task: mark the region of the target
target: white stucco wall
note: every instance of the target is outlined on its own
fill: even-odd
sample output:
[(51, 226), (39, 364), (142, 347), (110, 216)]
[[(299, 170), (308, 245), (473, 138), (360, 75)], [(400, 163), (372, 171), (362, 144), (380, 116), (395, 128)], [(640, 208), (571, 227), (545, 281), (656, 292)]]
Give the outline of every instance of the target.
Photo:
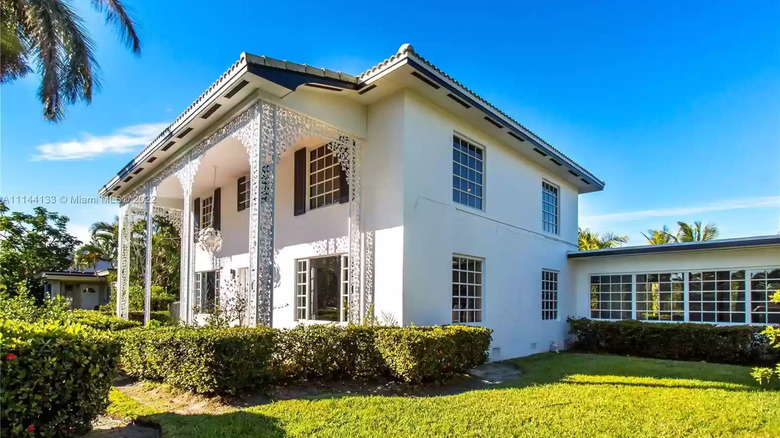
[(590, 317), (590, 282), (589, 278), (591, 274), (623, 274), (677, 272), (691, 272), (722, 269), (738, 270), (742, 269), (749, 270), (753, 269), (780, 268), (780, 247), (759, 247), (758, 248), (720, 249), (671, 253), (664, 253), (569, 259), (569, 266), (574, 275), (574, 293), (575, 317)]
[[(493, 359), (521, 356), (547, 350), (552, 341), (562, 345), (567, 328), (565, 322), (572, 281), (567, 269), (565, 252), (576, 248), (577, 218), (577, 194), (574, 188), (523, 158), (503, 143), (430, 104), (409, 91), (404, 97), (404, 287), (403, 324), (451, 324), (451, 262), (453, 253), (484, 258), (483, 319), (479, 325), (494, 329), (493, 340)], [(452, 202), (452, 147), (454, 133), (485, 148), (485, 209), (480, 211)], [(560, 271), (559, 321), (541, 321), (541, 273), (543, 268)], [(560, 236), (555, 236), (542, 232), (542, 179), (547, 179), (560, 187)]]

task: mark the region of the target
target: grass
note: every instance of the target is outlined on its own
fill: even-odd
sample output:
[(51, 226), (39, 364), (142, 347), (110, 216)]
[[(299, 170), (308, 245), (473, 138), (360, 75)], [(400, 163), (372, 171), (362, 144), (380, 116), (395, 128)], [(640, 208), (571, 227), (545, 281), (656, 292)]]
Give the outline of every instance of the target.
[(110, 414), (127, 417), (142, 417), (161, 424), (164, 437), (217, 437), (234, 436), (257, 437), (431, 437), (435, 436), (526, 437), (780, 437), (780, 391), (760, 389), (749, 375), (750, 368), (726, 365), (566, 353), (548, 353), (515, 360), (525, 373), (520, 379), (493, 389), (470, 391), (448, 396), (426, 397), (396, 397), (335, 394), (308, 399), (286, 400), (218, 414), (181, 415), (164, 412), (158, 407), (143, 405), (114, 389), (111, 395)]

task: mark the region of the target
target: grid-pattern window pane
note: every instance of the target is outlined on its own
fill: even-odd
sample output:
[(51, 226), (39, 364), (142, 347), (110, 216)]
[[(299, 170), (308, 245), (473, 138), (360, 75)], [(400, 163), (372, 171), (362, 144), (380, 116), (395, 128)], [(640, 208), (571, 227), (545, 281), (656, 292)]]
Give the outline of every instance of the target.
[(206, 198), (202, 198), (201, 203), (201, 222), (200, 220), (201, 229), (211, 228), (213, 224), (213, 196), (211, 196)]
[(237, 211), (242, 211), (249, 208), (249, 204), (250, 200), (249, 196), (250, 190), (250, 178), (245, 176), (238, 179), (238, 191)]
[(333, 204), (339, 202), (340, 196), (340, 164), (327, 144), (309, 151), (309, 209), (313, 209)]
[(591, 318), (596, 319), (631, 319), (632, 315), (632, 275), (592, 275), (590, 278), (590, 297)]
[(296, 318), (300, 320), (308, 319), (308, 296), (309, 284), (308, 277), (309, 275), (308, 260), (304, 259), (296, 261)]
[(214, 310), (216, 305), (219, 303), (220, 287), (220, 271), (196, 272), (196, 306), (199, 312), (209, 312)]
[(751, 302), (751, 313), (752, 323), (759, 323), (780, 324), (780, 303), (774, 302), (772, 298), (774, 294), (780, 291), (780, 268), (755, 271), (750, 272)]
[(545, 181), (542, 182), (543, 194), (542, 198), (543, 204), (543, 231), (555, 234), (559, 234), (559, 188)]
[(484, 197), (483, 193), (484, 187), (484, 149), (457, 137), (453, 137), (453, 201), (471, 207), (482, 210)]
[(452, 261), (452, 322), (457, 323), (478, 322), (482, 322), (482, 289), (483, 261), (480, 259), (462, 256), (453, 256)]
[(554, 320), (558, 318), (558, 272), (553, 271), (543, 270), (542, 273), (542, 320)]
[(343, 255), (341, 258), (341, 321), (344, 322), (348, 321), (350, 281), (349, 276), (349, 259), (347, 255)]
[(657, 274), (636, 274), (636, 319), (652, 321), (684, 321), (684, 273), (661, 273)]
[(745, 291), (745, 270), (721, 270), (717, 271), (689, 272), (689, 320), (693, 322), (729, 322), (742, 323), (746, 322)]

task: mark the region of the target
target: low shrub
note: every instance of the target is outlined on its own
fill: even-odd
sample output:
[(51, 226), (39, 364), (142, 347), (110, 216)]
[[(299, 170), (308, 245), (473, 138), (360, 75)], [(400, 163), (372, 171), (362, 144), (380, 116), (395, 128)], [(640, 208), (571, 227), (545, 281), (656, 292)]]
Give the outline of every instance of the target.
[(322, 381), (341, 378), (372, 378), (390, 376), (409, 382), (442, 380), (455, 374), (464, 372), (486, 361), (492, 332), (485, 328), (461, 326), (392, 328), (388, 327), (309, 325), (286, 330), (259, 328), (207, 328), (163, 327), (156, 329), (134, 329), (116, 332), (122, 344), (121, 368), (127, 373), (139, 378), (166, 382), (174, 387), (201, 393), (220, 393), (235, 394), (274, 383), (314, 379)]
[(85, 433), (93, 419), (105, 410), (119, 355), (119, 345), (106, 334), (80, 325), (63, 325), (0, 319), (0, 360), (2, 364), (2, 391), (0, 395), (1, 412), (0, 417), (0, 436), (27, 436), (58, 437)]
[(377, 348), (393, 375), (403, 381), (416, 383), (433, 380), (440, 381), (459, 373), (463, 373), (487, 360), (492, 331), (481, 327), (451, 325), (439, 327), (417, 327), (385, 328), (378, 331), (376, 341)]
[[(173, 317), (171, 315), (169, 311), (166, 310), (162, 311), (150, 311), (150, 320), (154, 321), (158, 321), (164, 325), (170, 325), (174, 323)], [(138, 322), (142, 324), (144, 320), (144, 311), (134, 311), (129, 313), (128, 317), (130, 321)]]
[(333, 379), (342, 377), (355, 378), (362, 378), (384, 376), (387, 372), (384, 361), (375, 346), (376, 328), (360, 326), (349, 326), (345, 328), (332, 325), (300, 325), (292, 329), (279, 331), (277, 350), (280, 356), (281, 375), (288, 379)]
[(762, 333), (763, 327), (745, 325), (735, 326), (722, 326), (693, 323), (654, 323), (635, 321), (596, 321), (584, 319), (569, 319), (571, 333), (575, 336), (575, 349), (590, 352), (597, 352), (666, 359), (710, 362), (743, 365), (755, 365), (767, 363), (777, 359), (778, 354), (769, 349), (769, 340)]
[(4, 291), (0, 293), (0, 318), (19, 321), (32, 322), (57, 322), (66, 320), (69, 313), (69, 305), (65, 299), (58, 297), (53, 300), (44, 300), (40, 303), (36, 302), (35, 298), (25, 290), (21, 289), (18, 294), (12, 296)]
[(99, 311), (76, 309), (69, 312), (69, 321), (87, 326), (95, 329), (116, 331), (139, 327), (142, 325), (135, 321), (125, 320), (116, 316), (107, 315)]
[(236, 394), (244, 390), (255, 389), (278, 379), (274, 354), (278, 332), (272, 329), (255, 328), (201, 329), (182, 327), (163, 327), (154, 329), (135, 329), (119, 332), (118, 337), (122, 343), (121, 367), (124, 371), (136, 377), (166, 382), (174, 387), (200, 393), (215, 393)]

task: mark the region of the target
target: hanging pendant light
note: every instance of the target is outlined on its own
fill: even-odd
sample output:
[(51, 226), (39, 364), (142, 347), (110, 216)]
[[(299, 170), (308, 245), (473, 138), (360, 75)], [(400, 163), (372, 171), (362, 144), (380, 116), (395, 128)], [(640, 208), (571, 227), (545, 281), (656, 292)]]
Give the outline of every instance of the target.
[[(221, 250), (223, 241), (222, 240), (221, 232), (213, 227), (214, 223), (214, 211), (216, 207), (213, 202), (213, 196), (212, 198), (212, 207), (210, 213), (210, 226), (206, 228), (201, 229), (198, 234), (198, 241), (202, 249), (212, 255)], [(214, 177), (212, 194), (216, 189), (216, 166), (214, 166)]]

